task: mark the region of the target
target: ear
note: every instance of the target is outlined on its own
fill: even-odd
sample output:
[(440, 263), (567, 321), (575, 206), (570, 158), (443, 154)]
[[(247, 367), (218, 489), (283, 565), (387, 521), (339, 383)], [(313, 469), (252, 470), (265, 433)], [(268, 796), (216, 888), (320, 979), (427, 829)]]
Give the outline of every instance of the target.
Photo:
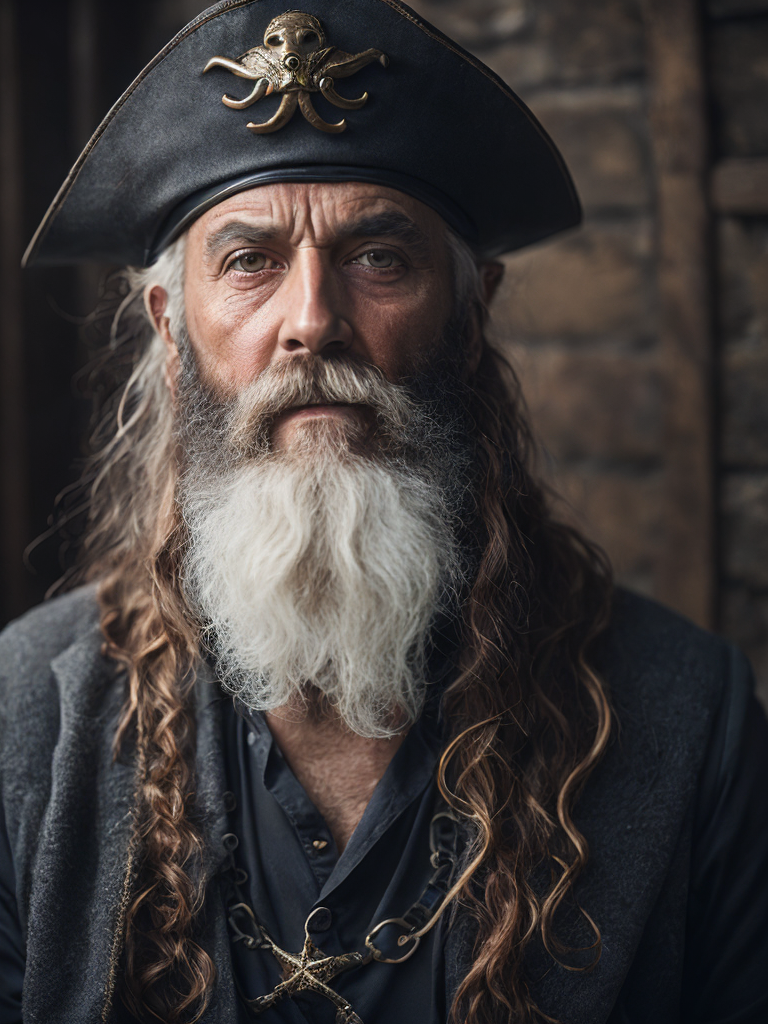
[(477, 306), (471, 316), (471, 322), (464, 346), (465, 356), (463, 377), (466, 381), (474, 375), (478, 367), (482, 355), (483, 343), (482, 314)]
[[(483, 324), (485, 317), (485, 310), (476, 307), (472, 320), (471, 330), (467, 339), (466, 348), (466, 373), (470, 377), (475, 373), (480, 362), (482, 355), (484, 341)], [(505, 265), (497, 261), (488, 261), (480, 264), (480, 281), (483, 306), (488, 307), (503, 277), (505, 270)]]
[(163, 339), (167, 351), (164, 378), (171, 394), (175, 399), (176, 391), (176, 384), (180, 367), (180, 359), (177, 345), (170, 333), (170, 320), (165, 314), (167, 306), (167, 293), (160, 285), (147, 286), (144, 295), (144, 302), (149, 316), (159, 336)]
[(482, 294), (485, 305), (488, 306), (492, 300), (504, 275), (505, 269), (504, 264), (498, 261), (483, 262), (480, 266)]

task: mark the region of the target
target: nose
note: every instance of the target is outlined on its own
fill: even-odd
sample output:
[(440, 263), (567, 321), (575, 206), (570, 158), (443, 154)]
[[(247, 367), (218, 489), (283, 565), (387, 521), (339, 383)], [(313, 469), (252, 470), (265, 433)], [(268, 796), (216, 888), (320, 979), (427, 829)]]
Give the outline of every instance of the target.
[(334, 355), (349, 349), (353, 341), (353, 330), (350, 321), (345, 315), (343, 289), (335, 277), (328, 255), (321, 250), (307, 247), (298, 251), (291, 267), (280, 289), (280, 299), (283, 305), (281, 325), (278, 334), (278, 347), (280, 356), (306, 351), (316, 355)]

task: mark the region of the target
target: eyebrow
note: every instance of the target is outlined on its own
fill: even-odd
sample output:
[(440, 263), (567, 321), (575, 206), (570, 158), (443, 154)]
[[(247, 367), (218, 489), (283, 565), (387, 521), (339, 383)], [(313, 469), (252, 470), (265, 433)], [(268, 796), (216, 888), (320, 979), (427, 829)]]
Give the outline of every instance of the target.
[(205, 243), (205, 256), (207, 260), (212, 261), (221, 249), (226, 247), (233, 243), (245, 245), (258, 245), (274, 239), (277, 234), (276, 229), (269, 227), (261, 227), (243, 222), (232, 222), (225, 225), (208, 238)]
[(416, 255), (426, 259), (431, 252), (429, 240), (424, 231), (407, 215), (392, 210), (378, 214), (374, 214), (350, 221), (342, 225), (339, 233), (348, 237), (363, 236), (370, 238), (387, 237), (397, 239), (412, 249)]
[[(394, 238), (408, 246), (417, 258), (427, 259), (431, 251), (428, 236), (411, 218), (400, 212), (388, 211), (378, 214), (368, 215), (342, 223), (337, 232), (340, 237)], [(258, 245), (275, 239), (281, 233), (273, 226), (262, 226), (236, 221), (227, 224), (210, 236), (205, 242), (205, 256), (208, 261), (213, 261), (221, 249), (233, 244), (248, 245)]]

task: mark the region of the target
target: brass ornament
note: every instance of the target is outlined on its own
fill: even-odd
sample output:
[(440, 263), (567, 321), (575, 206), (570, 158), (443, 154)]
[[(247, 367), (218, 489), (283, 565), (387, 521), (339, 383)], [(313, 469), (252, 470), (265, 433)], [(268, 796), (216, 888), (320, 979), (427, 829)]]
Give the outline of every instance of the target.
[[(430, 823), (430, 862), (434, 870), (421, 896), (402, 917), (383, 920), (372, 929), (365, 938), (367, 953), (353, 952), (334, 956), (326, 954), (314, 944), (310, 936), (313, 919), (319, 930), (328, 926), (317, 919), (316, 915), (330, 913), (327, 908), (316, 907), (305, 921), (305, 937), (302, 952), (294, 954), (279, 947), (258, 920), (252, 908), (242, 899), (236, 874), (234, 886), (238, 901), (228, 907), (228, 921), (235, 943), (241, 942), (249, 950), (268, 950), (283, 968), (283, 978), (270, 993), (252, 998), (240, 992), (244, 1002), (254, 1015), (259, 1015), (286, 997), (291, 997), (301, 992), (315, 992), (332, 1002), (336, 1008), (336, 1024), (364, 1024), (347, 1000), (332, 988), (329, 982), (345, 971), (377, 962), (397, 965), (409, 959), (419, 946), (422, 938), (431, 931), (446, 909), (453, 893), (452, 885), (457, 865), (457, 816), (451, 809), (437, 809)], [(401, 932), (395, 941), (401, 955), (389, 955), (375, 944), (386, 926), (396, 926)]]
[(245, 913), (251, 929), (255, 932), (258, 938), (236, 929), (240, 937), (250, 949), (258, 947), (270, 950), (283, 969), (283, 980), (268, 994), (245, 1000), (250, 1010), (255, 1014), (260, 1014), (286, 997), (291, 997), (303, 991), (314, 992), (326, 998), (336, 1006), (336, 1024), (364, 1024), (347, 1000), (333, 989), (328, 983), (341, 973), (366, 963), (370, 958), (356, 952), (331, 957), (315, 946), (310, 937), (308, 927), (305, 927), (305, 939), (302, 952), (295, 954), (282, 950), (257, 922), (250, 906), (242, 903), (230, 908), (230, 924), (234, 924), (232, 915), (237, 912)]
[(361, 108), (368, 100), (368, 93), (352, 99), (340, 95), (335, 88), (335, 79), (349, 77), (376, 60), (386, 68), (389, 59), (379, 49), (370, 48), (354, 56), (327, 44), (325, 32), (319, 20), (310, 14), (297, 11), (289, 11), (271, 20), (265, 32), (263, 45), (253, 47), (235, 60), (217, 56), (211, 58), (203, 69), (204, 73), (215, 67), (223, 67), (239, 77), (254, 81), (254, 88), (244, 99), (238, 99), (226, 94), (221, 98), (224, 104), (233, 109), (245, 109), (265, 96), (281, 94), (283, 98), (275, 115), (262, 123), (248, 122), (247, 128), (258, 135), (275, 132), (288, 123), (298, 106), (307, 121), (320, 131), (338, 134), (347, 128), (346, 118), (334, 124), (327, 122), (315, 111), (310, 94), (319, 92), (331, 103), (339, 108), (352, 110)]

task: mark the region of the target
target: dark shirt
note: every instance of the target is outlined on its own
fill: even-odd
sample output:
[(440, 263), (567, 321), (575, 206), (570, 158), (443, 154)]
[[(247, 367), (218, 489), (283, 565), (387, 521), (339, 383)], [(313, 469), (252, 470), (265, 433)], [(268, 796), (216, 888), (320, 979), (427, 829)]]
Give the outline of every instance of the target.
[[(230, 699), (223, 710), (228, 783), (233, 795), (230, 828), (239, 841), (233, 855), (236, 867), (248, 875), (239, 888), (265, 929), (280, 948), (296, 954), (302, 949), (308, 915), (322, 927), (309, 929), (314, 944), (331, 956), (357, 951), (365, 954), (365, 937), (375, 925), (387, 919), (402, 917), (421, 895), (433, 872), (429, 859), (430, 823), (436, 808), (435, 766), (440, 744), (436, 721), (427, 713), (408, 734), (376, 788), (362, 818), (341, 856), (326, 824), (287, 764), (261, 715), (237, 710)], [(430, 930), (412, 956), (402, 964), (368, 963), (338, 975), (328, 984), (350, 1003), (364, 1023), (437, 1024), (445, 1019), (441, 927)], [(246, 948), (241, 941), (233, 944), (235, 975), (240, 989), (249, 999), (272, 991), (281, 978), (281, 969), (270, 950)], [(334, 1024), (337, 1009), (330, 1000), (314, 992), (283, 1000), (259, 1016), (263, 1024)], [(231, 898), (225, 882), (225, 898)]]

